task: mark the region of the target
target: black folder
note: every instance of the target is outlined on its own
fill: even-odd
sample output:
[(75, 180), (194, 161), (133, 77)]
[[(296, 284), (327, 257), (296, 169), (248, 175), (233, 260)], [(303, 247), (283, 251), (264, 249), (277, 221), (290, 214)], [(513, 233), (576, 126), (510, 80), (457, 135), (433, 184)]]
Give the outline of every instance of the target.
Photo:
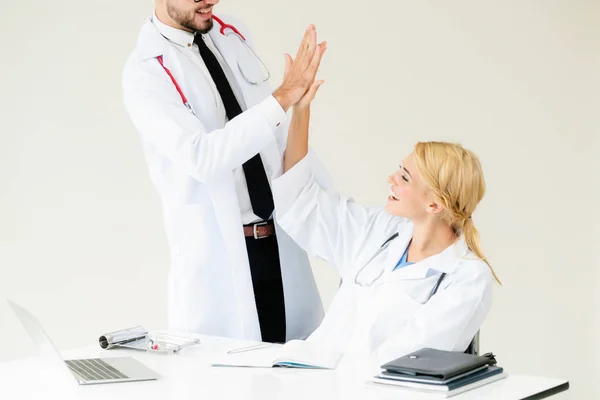
[(470, 371), (473, 371), (486, 365), (496, 365), (493, 355), (486, 355), (480, 356), (458, 352), (453, 352), (427, 348), (414, 352), (382, 365), (381, 368), (391, 373), (410, 376), (424, 376), (436, 379), (445, 380)]

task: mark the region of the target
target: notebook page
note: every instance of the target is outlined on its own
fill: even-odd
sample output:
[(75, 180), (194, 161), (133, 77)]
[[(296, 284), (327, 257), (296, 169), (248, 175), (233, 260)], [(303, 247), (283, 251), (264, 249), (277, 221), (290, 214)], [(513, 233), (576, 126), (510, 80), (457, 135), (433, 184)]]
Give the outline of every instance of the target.
[(284, 345), (278, 357), (274, 360), (274, 364), (278, 366), (304, 368), (312, 368), (335, 369), (340, 361), (342, 354), (334, 350), (321, 347), (309, 342), (297, 340), (293, 340)]
[(273, 345), (269, 347), (235, 353), (232, 354), (226, 353), (218, 357), (210, 364), (215, 367), (243, 367), (266, 368), (271, 368), (273, 365), (273, 361), (279, 356), (282, 346), (280, 345)]

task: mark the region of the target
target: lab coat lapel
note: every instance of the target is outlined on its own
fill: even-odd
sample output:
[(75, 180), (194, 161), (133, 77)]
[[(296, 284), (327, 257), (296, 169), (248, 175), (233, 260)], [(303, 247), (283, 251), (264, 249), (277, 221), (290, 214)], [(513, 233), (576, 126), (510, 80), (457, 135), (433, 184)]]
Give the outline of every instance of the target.
[(455, 271), (461, 261), (466, 259), (469, 252), (468, 247), (463, 237), (460, 237), (455, 243), (437, 255), (424, 260), (418, 264), (422, 264), (425, 269), (431, 270), (435, 270), (441, 273), (451, 273)]
[(423, 266), (422, 263), (416, 263), (399, 269), (393, 272), (393, 269), (403, 253), (398, 254), (398, 259), (390, 271), (386, 271), (383, 277), (383, 281), (398, 280), (406, 280), (421, 279), (427, 276), (428, 268)]
[(169, 45), (167, 41), (160, 33), (149, 17), (144, 24), (138, 36), (137, 47), (137, 53), (141, 60), (145, 60), (157, 57), (164, 54)]
[[(220, 33), (220, 30), (217, 23), (215, 26), (208, 34), (215, 46), (218, 50), (234, 75), (237, 81), (237, 82), (241, 82), (241, 78), (234, 49), (235, 42), (236, 38), (230, 36), (226, 36)], [(247, 100), (246, 90), (242, 89), (244, 93), (245, 100)]]
[(421, 269), (416, 267), (416, 264), (404, 267), (396, 271), (394, 269), (409, 244), (413, 234), (413, 227), (411, 223), (408, 228), (404, 230), (399, 235), (390, 245), (387, 251), (387, 255), (383, 265), (384, 271), (384, 278), (388, 275), (394, 275), (398, 278), (405, 279), (415, 279), (422, 278), (424, 274)]
[[(214, 101), (220, 101), (218, 91), (211, 77), (209, 72), (203, 64), (201, 67), (201, 75), (198, 75), (198, 68), (174, 49), (172, 44), (162, 35), (154, 24), (151, 19), (148, 19), (142, 28), (141, 32), (138, 39), (138, 55), (143, 60), (148, 60), (162, 55), (164, 67), (169, 70), (179, 85), (194, 110), (209, 130), (216, 129), (218, 121), (222, 121), (225, 116), (217, 113), (211, 113), (207, 110), (216, 108), (216, 104), (206, 107), (206, 102), (211, 100), (206, 96), (206, 92), (205, 88), (212, 92)], [(202, 114), (209, 114), (210, 118)]]
[(430, 275), (429, 271), (435, 271), (438, 273), (451, 273), (455, 271), (461, 260), (465, 259), (469, 252), (468, 247), (462, 236), (457, 242), (450, 246), (442, 252), (419, 262), (390, 273), (386, 273), (382, 278), (382, 283), (399, 280), (422, 279)]
[(174, 76), (179, 84), (184, 88), (186, 80), (183, 72), (182, 63), (173, 50), (171, 45), (166, 38), (162, 35), (154, 24), (151, 19), (148, 19), (143, 26), (138, 39), (138, 55), (142, 60), (146, 60), (162, 56), (164, 65)]

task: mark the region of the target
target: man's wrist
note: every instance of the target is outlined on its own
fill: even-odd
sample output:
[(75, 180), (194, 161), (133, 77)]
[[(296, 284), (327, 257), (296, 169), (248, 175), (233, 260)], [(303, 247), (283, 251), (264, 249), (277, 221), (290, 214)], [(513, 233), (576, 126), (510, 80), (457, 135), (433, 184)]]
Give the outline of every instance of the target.
[(258, 113), (264, 117), (269, 124), (272, 130), (275, 131), (280, 124), (286, 121), (288, 117), (286, 112), (283, 109), (277, 100), (273, 96), (269, 96), (260, 103), (253, 107)]
[(279, 88), (281, 89), (277, 89), (273, 94), (273, 97), (278, 101), (284, 111), (287, 112), (292, 106), (291, 102), (287, 93), (286, 89)]

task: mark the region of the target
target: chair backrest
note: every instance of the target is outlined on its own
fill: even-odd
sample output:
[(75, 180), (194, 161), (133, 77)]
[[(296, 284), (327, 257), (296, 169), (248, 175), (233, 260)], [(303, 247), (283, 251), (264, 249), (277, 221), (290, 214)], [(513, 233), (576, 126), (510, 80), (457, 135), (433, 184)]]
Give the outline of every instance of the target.
[(478, 355), (480, 351), (479, 340), (480, 333), (478, 331), (477, 333), (465, 351), (465, 353), (469, 354)]

